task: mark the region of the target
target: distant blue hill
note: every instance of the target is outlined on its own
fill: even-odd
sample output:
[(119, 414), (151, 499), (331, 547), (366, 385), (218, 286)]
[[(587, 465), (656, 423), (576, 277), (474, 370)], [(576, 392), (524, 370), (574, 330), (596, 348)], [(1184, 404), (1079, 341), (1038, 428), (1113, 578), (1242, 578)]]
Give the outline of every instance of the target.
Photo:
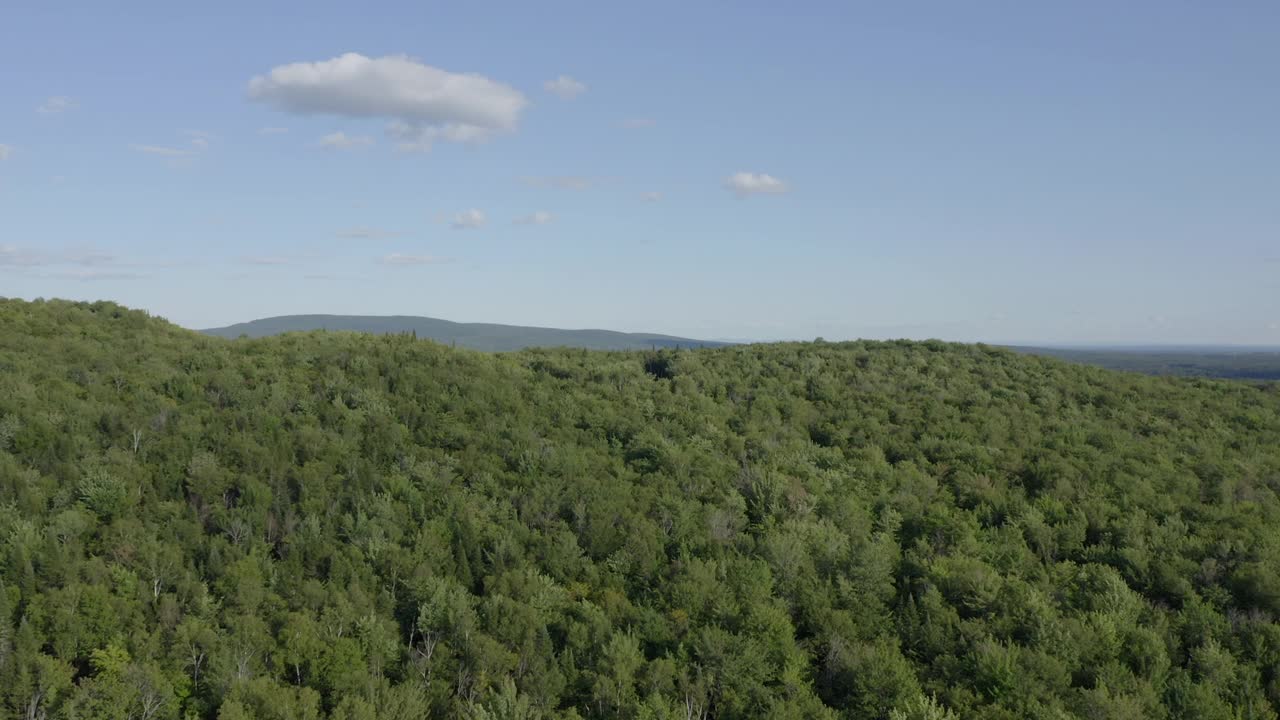
[(595, 329), (561, 329), (482, 323), (459, 323), (435, 318), (408, 316), (288, 315), (261, 319), (218, 328), (204, 329), (199, 332), (227, 338), (270, 336), (288, 332), (321, 330), (362, 332), (376, 334), (414, 333), (418, 337), (456, 346), (485, 351), (511, 351), (534, 347), (570, 347), (601, 350), (629, 350), (663, 348), (721, 347), (731, 343), (701, 340), (651, 333), (628, 333)]
[(1171, 375), (1269, 381), (1280, 380), (1280, 348), (1264, 346), (1129, 346), (1078, 348), (1065, 348), (1009, 346), (1013, 350), (1021, 353), (1049, 356), (1073, 362), (1154, 375)]

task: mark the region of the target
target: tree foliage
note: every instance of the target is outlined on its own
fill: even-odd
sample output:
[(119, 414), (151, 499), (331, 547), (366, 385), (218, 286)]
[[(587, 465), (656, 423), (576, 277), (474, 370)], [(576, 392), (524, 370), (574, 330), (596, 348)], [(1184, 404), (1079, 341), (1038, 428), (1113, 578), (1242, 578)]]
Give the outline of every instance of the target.
[(1276, 718), (1280, 695), (1280, 388), (1121, 374), (985, 347), (930, 342), (826, 342), (629, 353), (547, 349), (492, 356), (406, 337), (317, 332), (235, 342), (198, 335), (111, 303), (0, 301), (0, 718), (278, 719), (555, 718)]

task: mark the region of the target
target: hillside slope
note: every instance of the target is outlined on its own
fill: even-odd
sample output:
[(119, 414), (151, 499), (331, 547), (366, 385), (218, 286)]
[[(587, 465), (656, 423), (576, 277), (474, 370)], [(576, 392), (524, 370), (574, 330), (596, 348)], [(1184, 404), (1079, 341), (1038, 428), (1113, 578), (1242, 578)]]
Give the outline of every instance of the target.
[(486, 355), (402, 337), (313, 332), (237, 342), (199, 335), (108, 303), (0, 301), (0, 718), (620, 718), (1276, 718), (1280, 691), (1280, 388), (1122, 374), (980, 346), (900, 342), (786, 344), (687, 351), (613, 353), (561, 350)]
[(248, 337), (255, 338), (300, 331), (323, 330), (353, 331), (377, 334), (413, 333), (420, 338), (471, 349), (489, 351), (510, 351), (538, 347), (570, 347), (600, 350), (648, 350), (654, 348), (720, 347), (727, 343), (699, 340), (649, 333), (629, 333), (592, 329), (575, 330), (482, 323), (460, 323), (427, 317), (399, 316), (293, 315), (266, 318), (219, 328), (200, 330), (207, 334), (228, 338)]

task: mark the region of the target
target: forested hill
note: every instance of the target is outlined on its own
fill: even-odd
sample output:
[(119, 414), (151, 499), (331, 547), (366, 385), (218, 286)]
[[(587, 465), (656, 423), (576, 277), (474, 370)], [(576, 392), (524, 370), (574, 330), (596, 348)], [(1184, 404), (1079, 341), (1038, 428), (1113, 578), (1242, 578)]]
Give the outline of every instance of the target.
[(1280, 693), (1280, 388), (1123, 374), (980, 346), (901, 342), (786, 344), (683, 351), (612, 353), (565, 350), (486, 355), (395, 335), (312, 333), (234, 342), (190, 332), (109, 303), (0, 302), (0, 718), (433, 719), (437, 718), (1044, 718), (1276, 718)]
[(721, 347), (727, 343), (648, 333), (630, 333), (592, 329), (562, 329), (482, 323), (460, 323), (428, 317), (402, 316), (292, 315), (267, 318), (201, 331), (207, 334), (228, 338), (248, 337), (255, 338), (291, 332), (321, 330), (352, 331), (379, 334), (411, 333), (420, 338), (477, 350), (494, 351), (510, 351), (538, 347), (570, 347), (601, 350), (643, 350), (662, 348)]

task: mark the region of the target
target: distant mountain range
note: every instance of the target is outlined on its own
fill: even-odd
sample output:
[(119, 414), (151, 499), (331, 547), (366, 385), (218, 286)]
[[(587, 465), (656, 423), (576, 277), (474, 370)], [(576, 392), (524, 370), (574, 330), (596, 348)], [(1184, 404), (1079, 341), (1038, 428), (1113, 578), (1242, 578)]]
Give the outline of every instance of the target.
[(412, 316), (289, 315), (266, 318), (224, 327), (199, 330), (204, 333), (227, 338), (249, 337), (254, 338), (290, 332), (319, 330), (350, 331), (380, 334), (414, 333), (417, 337), (467, 348), (486, 351), (511, 351), (533, 347), (570, 347), (601, 350), (631, 350), (661, 348), (721, 347), (732, 343), (701, 340), (651, 333), (631, 333), (594, 329), (562, 329), (482, 323), (459, 323), (435, 318)]
[[(563, 329), (483, 323), (459, 323), (430, 317), (408, 316), (291, 315), (266, 318), (199, 332), (227, 338), (270, 336), (287, 332), (322, 330), (363, 332), (377, 334), (415, 333), (417, 337), (466, 348), (485, 351), (512, 351), (534, 347), (569, 347), (599, 350), (646, 350), (654, 348), (674, 348), (721, 347), (737, 343), (702, 340), (651, 333), (628, 333), (596, 329)], [(1156, 375), (1175, 375), (1256, 380), (1280, 380), (1280, 352), (1276, 348), (1195, 346), (1059, 347), (1005, 346), (1019, 353), (1051, 356), (1078, 363)]]

